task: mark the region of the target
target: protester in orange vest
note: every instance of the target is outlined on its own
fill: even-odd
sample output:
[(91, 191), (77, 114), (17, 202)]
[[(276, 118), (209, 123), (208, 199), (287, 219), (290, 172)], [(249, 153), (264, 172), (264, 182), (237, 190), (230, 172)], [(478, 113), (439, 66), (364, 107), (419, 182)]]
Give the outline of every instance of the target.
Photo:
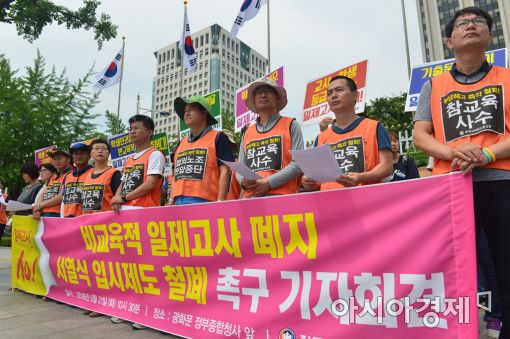
[[(108, 211), (111, 211), (110, 201), (120, 185), (121, 173), (107, 164), (110, 152), (110, 147), (107, 141), (100, 139), (94, 139), (90, 145), (90, 152), (91, 156), (94, 161), (94, 168), (84, 175), (82, 189), (82, 210), (83, 214), (89, 214)], [(85, 309), (84, 314), (93, 317), (97, 317), (103, 315), (97, 312)]]
[(111, 202), (111, 206), (114, 211), (118, 212), (122, 205), (144, 207), (149, 207), (160, 206), (161, 202), (161, 189), (162, 181), (165, 165), (165, 158), (162, 152), (151, 146), (151, 137), (154, 132), (154, 122), (150, 117), (143, 115), (135, 115), (129, 119), (130, 128), (129, 133), (132, 141), (136, 147), (136, 153), (131, 156), (126, 162), (123, 169), (122, 174), (121, 184)]
[(281, 116), (279, 112), (287, 105), (287, 91), (282, 87), (278, 86), (274, 80), (265, 77), (256, 81), (249, 86), (246, 104), (251, 111), (259, 115), (255, 123), (249, 126), (242, 138), (238, 161), (245, 164), (263, 178), (258, 180), (251, 180), (244, 178), (237, 172), (237, 178), (244, 190), (244, 197), (256, 197), (297, 193), (302, 172), (290, 155), (290, 150), (300, 150), (304, 149), (302, 133), (300, 126), (293, 118)]
[(316, 141), (316, 146), (327, 144), (331, 146), (340, 167), (344, 174), (335, 181), (321, 184), (306, 176), (303, 177), (303, 186), (306, 191), (321, 190), (328, 190), (380, 182), (391, 174), (393, 170), (392, 162), (391, 143), (387, 132), (382, 123), (362, 116), (358, 116), (355, 112), (355, 105), (358, 93), (356, 84), (351, 78), (344, 76), (335, 76), (330, 81), (327, 91), (327, 101), (336, 118), (331, 126), (319, 134)]
[[(455, 61), (451, 70), (433, 78), (422, 87), (414, 122), (414, 144), (435, 159), (433, 174), (440, 174), (458, 170), (468, 173), (472, 172), (476, 231), (477, 237), (485, 231), (494, 261), (495, 272), (501, 295), (502, 307), (502, 325), (500, 337), (510, 338), (510, 271), (507, 266), (510, 261), (510, 228), (508, 224), (510, 217), (510, 69), (487, 64), (485, 52), (493, 38), (491, 31), (493, 20), (488, 13), (478, 7), (469, 7), (458, 11), (445, 27), (446, 45), (454, 51)], [(489, 331), (498, 332), (499, 321), (486, 321)]]
[(7, 216), (6, 209), (6, 205), (9, 199), (8, 194), (3, 191), (4, 189), (4, 185), (1, 181), (0, 184), (0, 191), (2, 196), (2, 200), (0, 203), (0, 242), (6, 227), (8, 218)]
[[(136, 153), (126, 160), (122, 173), (121, 183), (111, 200), (110, 204), (113, 211), (117, 212), (121, 209), (122, 205), (142, 207), (153, 207), (160, 206), (161, 202), (161, 189), (165, 164), (165, 158), (163, 153), (151, 146), (151, 136), (153, 135), (155, 127), (154, 122), (150, 117), (143, 115), (134, 115), (129, 120), (130, 129), (129, 134), (133, 143), (136, 147)], [(145, 328), (145, 326), (134, 322), (131, 327), (136, 330)], [(115, 323), (125, 322), (117, 317), (112, 317), (111, 321)]]
[[(239, 182), (237, 181), (235, 172), (231, 171), (229, 178), (229, 187), (227, 195), (225, 200), (236, 200), (242, 198), (241, 193), (241, 188)], [(237, 157), (239, 152), (239, 146), (236, 142), (234, 138), (234, 134), (230, 130), (224, 129), (223, 132), (227, 137), (229, 141), (235, 161), (237, 161)]]
[(60, 217), (61, 205), (63, 197), (62, 192), (64, 180), (71, 170), (70, 165), (71, 157), (67, 150), (62, 148), (58, 148), (49, 154), (57, 171), (57, 172), (48, 182), (47, 187), (41, 202), (34, 204), (33, 211), (33, 215), (34, 219), (40, 219), (41, 216), (48, 217)]
[(80, 142), (71, 145), (69, 151), (75, 166), (74, 170), (68, 175), (64, 181), (63, 200), (64, 207), (63, 210), (63, 216), (67, 218), (72, 217), (76, 217), (82, 215), (82, 191), (83, 181), (88, 172), (92, 171), (92, 167), (89, 163), (90, 157), (90, 148), (87, 144)]
[(230, 144), (227, 137), (223, 132), (211, 129), (213, 125), (217, 124), (217, 120), (210, 114), (211, 108), (207, 99), (199, 96), (193, 96), (187, 99), (178, 97), (174, 102), (175, 111), (190, 129), (191, 135), (183, 138), (177, 148), (174, 159), (174, 180), (171, 186), (171, 203), (176, 205), (200, 203), (225, 200), (228, 189), (229, 169), (221, 160), (232, 162), (234, 160)]
[(111, 210), (110, 202), (114, 194), (117, 190), (121, 181), (121, 172), (107, 164), (110, 152), (110, 147), (107, 141), (100, 139), (96, 139), (91, 142), (91, 156), (94, 161), (94, 168), (86, 173), (83, 178), (82, 195), (82, 210), (84, 214), (97, 213)]

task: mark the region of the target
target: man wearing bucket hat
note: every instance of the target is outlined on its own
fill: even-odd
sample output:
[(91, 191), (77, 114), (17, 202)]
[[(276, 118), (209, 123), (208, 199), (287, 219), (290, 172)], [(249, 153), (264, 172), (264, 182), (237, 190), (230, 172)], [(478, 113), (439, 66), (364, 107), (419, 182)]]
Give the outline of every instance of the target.
[(76, 217), (83, 214), (82, 211), (82, 188), (84, 179), (87, 173), (93, 169), (89, 162), (91, 156), (90, 153), (90, 147), (86, 144), (82, 142), (78, 142), (71, 145), (69, 149), (75, 168), (65, 179), (63, 193), (63, 202), (64, 206), (63, 213), (63, 217)]
[(183, 138), (178, 145), (174, 159), (174, 181), (171, 188), (171, 203), (178, 205), (184, 204), (201, 203), (210, 201), (225, 200), (228, 190), (229, 168), (219, 160), (230, 161), (234, 160), (229, 140), (223, 132), (211, 129), (213, 125), (217, 124), (217, 120), (210, 114), (211, 108), (207, 99), (200, 96), (193, 96), (187, 99), (179, 97), (174, 102), (174, 107), (177, 114), (191, 130), (191, 135)]
[(263, 178), (258, 180), (248, 180), (237, 173), (237, 178), (245, 192), (244, 197), (256, 196), (289, 194), (298, 192), (299, 180), (302, 172), (292, 158), (289, 150), (303, 150), (303, 139), (301, 129), (295, 119), (281, 116), (279, 112), (287, 105), (287, 94), (284, 88), (277, 85), (275, 81), (269, 78), (261, 78), (250, 85), (248, 89), (248, 96), (246, 100), (247, 107), (253, 112), (259, 115), (255, 123), (249, 126), (242, 138), (238, 161), (243, 163)]
[(38, 203), (33, 206), (33, 215), (34, 219), (38, 219), (42, 216), (49, 217), (60, 217), (62, 197), (62, 189), (63, 183), (66, 177), (70, 172), (71, 168), (70, 167), (71, 157), (67, 150), (63, 148), (58, 148), (49, 154), (56, 169), (57, 173), (49, 179), (46, 190), (44, 194), (42, 202)]

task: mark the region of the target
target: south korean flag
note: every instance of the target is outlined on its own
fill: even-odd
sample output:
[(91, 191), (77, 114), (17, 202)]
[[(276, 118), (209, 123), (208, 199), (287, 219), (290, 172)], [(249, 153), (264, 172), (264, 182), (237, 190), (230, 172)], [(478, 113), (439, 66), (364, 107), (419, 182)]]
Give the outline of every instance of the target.
[(259, 12), (261, 7), (267, 3), (267, 0), (244, 0), (239, 13), (234, 21), (231, 30), (231, 34), (236, 37), (239, 29), (243, 26), (245, 22), (255, 17)]
[(195, 72), (197, 64), (197, 56), (194, 49), (190, 31), (190, 29), (187, 12), (187, 8), (185, 7), (184, 25), (183, 34), (180, 44), (182, 52), (183, 63), (187, 70), (188, 70), (188, 74), (192, 74)]
[(116, 84), (120, 81), (121, 77), (121, 68), (123, 56), (123, 48), (117, 53), (117, 54), (112, 62), (103, 71), (99, 72), (96, 76), (96, 82), (93, 87), (96, 89), (101, 90), (107, 88)]

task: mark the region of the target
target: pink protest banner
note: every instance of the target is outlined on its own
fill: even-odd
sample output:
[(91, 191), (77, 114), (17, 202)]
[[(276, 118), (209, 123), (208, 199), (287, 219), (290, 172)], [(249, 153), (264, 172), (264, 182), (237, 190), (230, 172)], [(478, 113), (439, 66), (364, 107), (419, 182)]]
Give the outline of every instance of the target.
[[(248, 124), (253, 121), (258, 117), (258, 114), (251, 112), (246, 105), (245, 102), (248, 96), (248, 88), (253, 82), (237, 90), (236, 89), (235, 106), (235, 132), (239, 132), (244, 125)], [(284, 70), (283, 66), (270, 73), (264, 76), (275, 80), (278, 85), (284, 87)]]
[(306, 88), (305, 98), (303, 110), (302, 124), (303, 126), (317, 124), (325, 117), (330, 117), (334, 118), (334, 114), (330, 109), (326, 100), (327, 94), (327, 88), (332, 77), (339, 75), (346, 76), (354, 80), (357, 86), (358, 94), (355, 110), (357, 114), (364, 112), (366, 100), (366, 86), (367, 76), (368, 60), (364, 60), (357, 63), (353, 64), (334, 72), (308, 82)]
[(122, 211), (119, 215), (111, 212), (65, 220), (56, 218), (44, 218), (43, 242), (49, 253), (49, 265), (54, 281), (47, 295), (51, 298), (190, 338), (276, 338), (283, 328), (291, 328), (297, 338), (409, 338), (417, 339), (477, 338), (476, 280), (474, 226), (471, 177), (455, 174), (408, 181), (333, 191), (237, 201)]
[(34, 151), (35, 164), (39, 167), (41, 164), (46, 163), (50, 163), (51, 159), (48, 154), (49, 153), (56, 149), (56, 145), (51, 146), (40, 149)]

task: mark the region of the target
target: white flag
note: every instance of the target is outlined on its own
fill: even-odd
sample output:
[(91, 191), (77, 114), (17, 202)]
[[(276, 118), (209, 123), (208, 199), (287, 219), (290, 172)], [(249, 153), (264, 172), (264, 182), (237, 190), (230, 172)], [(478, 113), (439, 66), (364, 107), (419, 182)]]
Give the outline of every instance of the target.
[(190, 29), (187, 12), (187, 7), (185, 7), (184, 26), (182, 38), (180, 44), (182, 55), (184, 65), (188, 71), (188, 74), (192, 74), (195, 72), (197, 63), (197, 57), (193, 46), (193, 42), (191, 36)]
[(120, 81), (121, 75), (121, 67), (123, 54), (124, 52), (122, 47), (121, 49), (117, 54), (112, 62), (101, 72), (96, 75), (96, 82), (93, 87), (100, 90), (107, 88), (116, 84)]
[(233, 36), (237, 36), (238, 31), (244, 24), (244, 22), (249, 20), (255, 17), (259, 12), (261, 7), (267, 3), (267, 0), (243, 0), (243, 3), (239, 12), (239, 13), (234, 22), (231, 29), (231, 33)]

